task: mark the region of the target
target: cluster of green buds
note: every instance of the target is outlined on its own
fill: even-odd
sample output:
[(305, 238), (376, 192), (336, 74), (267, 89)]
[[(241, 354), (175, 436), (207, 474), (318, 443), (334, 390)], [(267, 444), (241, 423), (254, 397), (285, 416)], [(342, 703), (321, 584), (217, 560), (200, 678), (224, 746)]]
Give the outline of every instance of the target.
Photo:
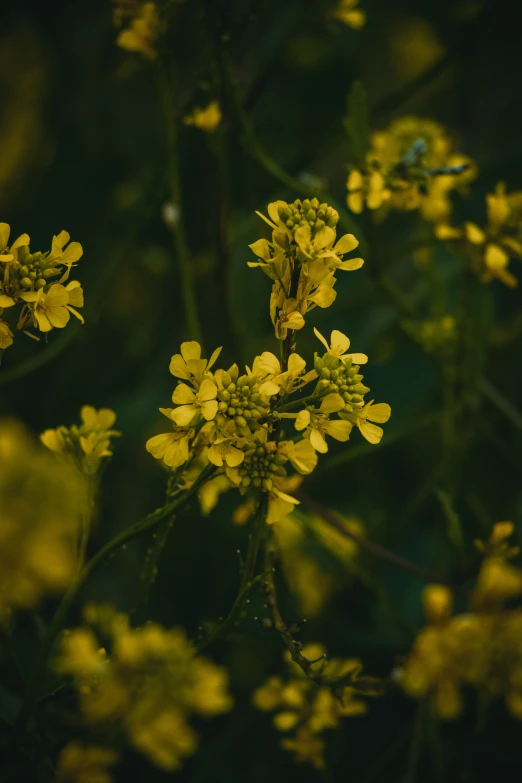
[(82, 423), (68, 427), (62, 425), (54, 429), (45, 430), (40, 437), (45, 446), (52, 451), (68, 458), (82, 472), (87, 475), (94, 475), (98, 470), (103, 458), (112, 456), (111, 445), (111, 439), (120, 435), (121, 433), (112, 429), (116, 419), (115, 413), (110, 409), (103, 409), (97, 410), (87, 405), (82, 407), (80, 412)]
[(324, 395), (334, 393), (340, 394), (345, 403), (343, 411), (348, 413), (364, 407), (364, 396), (370, 389), (362, 383), (363, 375), (359, 373), (360, 366), (353, 363), (352, 357), (339, 358), (331, 354), (320, 357), (315, 353), (314, 367), (319, 377), (314, 393)]
[(240, 490), (245, 491), (251, 487), (268, 492), (272, 491), (274, 485), (273, 480), (275, 476), (286, 477), (286, 471), (283, 466), (289, 459), (278, 449), (276, 443), (272, 441), (257, 446), (245, 452), (244, 460), (241, 465), (239, 471), (239, 476), (241, 477)]
[(292, 203), (279, 206), (279, 216), (283, 223), (293, 234), (295, 230), (302, 226), (309, 225), (312, 231), (312, 237), (326, 226), (334, 229), (339, 220), (339, 215), (337, 211), (325, 203), (319, 203), (317, 198), (303, 200), (297, 199)]
[[(26, 290), (37, 290), (46, 286), (49, 279), (60, 274), (61, 269), (56, 267), (56, 261), (49, 259), (49, 253), (44, 253), (40, 252), (30, 253), (28, 247), (20, 247), (18, 254), (18, 260), (13, 262), (10, 266), (11, 277), (10, 284), (14, 289), (18, 286)], [(16, 290), (13, 290), (11, 294), (17, 294)]]
[(226, 424), (226, 420), (233, 420), (240, 435), (248, 436), (255, 427), (256, 423), (259, 419), (268, 415), (269, 411), (269, 405), (268, 398), (260, 394), (257, 377), (253, 375), (245, 375), (239, 376), (239, 371), (237, 365), (233, 365), (228, 371), (224, 371), (220, 377), (220, 387), (217, 394), (218, 404), (218, 413), (216, 418), (217, 424)]

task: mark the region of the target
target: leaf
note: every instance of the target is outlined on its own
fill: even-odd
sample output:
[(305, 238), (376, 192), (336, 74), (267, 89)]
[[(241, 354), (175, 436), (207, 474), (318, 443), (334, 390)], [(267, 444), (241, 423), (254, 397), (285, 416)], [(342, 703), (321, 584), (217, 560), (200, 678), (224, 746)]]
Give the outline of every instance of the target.
[(363, 165), (365, 161), (365, 157), (369, 147), (370, 132), (369, 115), (367, 96), (365, 88), (362, 82), (357, 80), (353, 84), (347, 98), (347, 114), (344, 120), (344, 124), (350, 145), (353, 160), (358, 166)]

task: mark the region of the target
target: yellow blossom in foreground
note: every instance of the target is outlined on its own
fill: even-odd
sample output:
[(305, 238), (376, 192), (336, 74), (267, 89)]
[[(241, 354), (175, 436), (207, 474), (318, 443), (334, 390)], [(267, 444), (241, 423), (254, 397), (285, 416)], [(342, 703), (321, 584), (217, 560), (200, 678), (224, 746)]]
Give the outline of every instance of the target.
[(64, 426), (46, 430), (40, 436), (42, 443), (53, 452), (71, 458), (81, 471), (88, 475), (94, 475), (98, 470), (101, 462), (104, 458), (112, 456), (111, 445), (111, 439), (122, 434), (112, 429), (116, 419), (116, 414), (111, 409), (103, 408), (97, 411), (93, 406), (86, 405), (81, 408), (80, 414), (82, 423), (68, 428)]
[(209, 103), (205, 108), (201, 108), (195, 109), (191, 115), (184, 118), (184, 123), (187, 125), (192, 125), (207, 133), (214, 133), (220, 124), (222, 119), (222, 114), (219, 102), (214, 100)]
[(200, 344), (194, 341), (181, 343), (181, 353), (173, 356), (171, 360), (169, 369), (172, 375), (185, 380), (189, 380), (197, 385), (203, 380), (205, 373), (209, 373), (212, 367), (215, 363), (221, 351), (221, 347), (215, 350), (208, 361), (201, 358), (201, 348)]
[(178, 426), (185, 426), (189, 424), (195, 416), (201, 413), (205, 420), (209, 421), (214, 418), (218, 410), (217, 393), (217, 387), (215, 383), (209, 379), (205, 379), (201, 384), (199, 389), (196, 393), (188, 386), (182, 383), (178, 384), (172, 396), (172, 401), (180, 406), (172, 411), (171, 418)]
[(3, 420), (0, 424), (0, 567), (0, 619), (5, 618), (8, 610), (33, 608), (48, 594), (53, 594), (64, 590), (74, 574), (76, 562), (76, 540), (87, 503), (86, 487), (82, 476), (68, 463), (51, 455), (17, 422)]
[(366, 23), (366, 15), (365, 11), (359, 8), (359, 0), (338, 0), (338, 3), (331, 15), (333, 18), (356, 30), (361, 29)]
[(112, 779), (109, 769), (118, 762), (118, 754), (114, 750), (93, 745), (87, 745), (80, 742), (71, 742), (61, 751), (58, 761), (54, 783), (111, 783)]
[[(107, 607), (91, 606), (86, 608), (85, 617), (91, 628), (74, 629), (64, 636), (56, 667), (59, 672), (72, 676), (85, 721), (99, 730), (110, 727), (159, 767), (168, 771), (179, 769), (185, 758), (195, 752), (199, 738), (188, 722), (192, 716), (209, 717), (229, 711), (233, 705), (228, 690), (228, 675), (226, 670), (199, 656), (180, 629), (167, 630), (154, 622), (134, 629), (130, 627), (128, 617)], [(96, 653), (97, 633), (102, 633), (110, 642), (106, 657)], [(89, 638), (85, 655), (78, 656), (79, 638)]]

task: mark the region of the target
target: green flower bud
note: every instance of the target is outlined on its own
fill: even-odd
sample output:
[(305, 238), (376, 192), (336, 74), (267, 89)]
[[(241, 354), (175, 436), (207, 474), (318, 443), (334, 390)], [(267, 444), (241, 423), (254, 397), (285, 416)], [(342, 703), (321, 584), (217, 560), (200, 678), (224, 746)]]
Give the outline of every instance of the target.
[(23, 264), (20, 268), (20, 274), (24, 275), (25, 276), (27, 275), (29, 271), (28, 266), (24, 265)]
[(273, 483), (272, 479), (268, 478), (264, 478), (262, 484), (263, 489), (266, 491), (271, 491), (273, 487)]
[(281, 206), (279, 209), (279, 215), (280, 219), (284, 222), (288, 221), (291, 217), (292, 214), (288, 205), (284, 205), (286, 206)]
[(221, 380), (224, 388), (227, 389), (230, 385), (232, 383), (232, 379), (229, 373), (225, 371), (224, 371), (221, 376)]
[(36, 280), (36, 288), (39, 289), (45, 287), (46, 283), (46, 280), (42, 278), (40, 278)]
[(236, 415), (235, 420), (235, 422), (238, 426), (242, 427), (246, 427), (247, 425), (246, 419), (241, 415)]
[(57, 274), (57, 271), (51, 268), (47, 269), (44, 269), (42, 273), (43, 278), (47, 279)]
[(326, 225), (324, 221), (318, 218), (315, 224), (315, 231), (318, 232), (322, 230), (325, 226)]
[(22, 286), (26, 288), (30, 288), (32, 285), (32, 280), (28, 277), (23, 277), (20, 282)]
[(309, 199), (304, 199), (302, 203), (302, 207), (304, 211), (307, 211), (311, 209), (311, 203)]
[(222, 401), (218, 403), (218, 410), (223, 413), (226, 413), (228, 406), (227, 402), (223, 401)]

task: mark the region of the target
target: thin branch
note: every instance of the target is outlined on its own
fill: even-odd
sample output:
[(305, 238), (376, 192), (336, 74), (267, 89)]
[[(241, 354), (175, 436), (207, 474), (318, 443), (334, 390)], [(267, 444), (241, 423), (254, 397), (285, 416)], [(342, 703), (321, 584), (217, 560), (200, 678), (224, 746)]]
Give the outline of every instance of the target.
[(299, 491), (296, 495), (301, 502), (311, 511), (344, 536), (356, 542), (359, 546), (377, 557), (390, 563), (401, 569), (409, 572), (426, 581), (447, 585), (455, 590), (464, 589), (462, 585), (436, 572), (412, 562), (376, 543), (347, 529), (339, 520), (334, 513), (323, 507), (303, 492)]

